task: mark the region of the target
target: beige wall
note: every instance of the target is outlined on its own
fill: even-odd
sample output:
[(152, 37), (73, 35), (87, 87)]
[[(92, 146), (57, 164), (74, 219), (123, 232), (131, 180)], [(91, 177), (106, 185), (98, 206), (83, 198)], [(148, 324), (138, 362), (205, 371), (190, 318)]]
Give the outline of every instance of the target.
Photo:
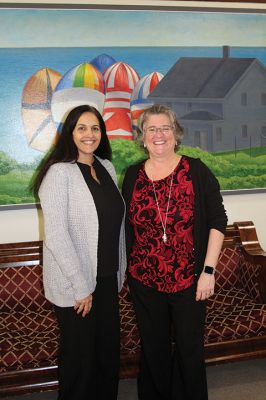
[[(42, 214), (35, 209), (23, 209), (25, 210), (0, 211), (0, 243), (36, 240), (43, 237), (42, 218)], [(235, 221), (251, 220), (255, 223), (260, 241), (266, 250), (266, 193), (258, 194), (225, 195), (224, 200), (225, 206), (227, 210), (230, 224)], [(76, 4), (118, 4), (151, 5), (170, 6), (174, 4), (178, 4), (178, 6), (191, 6), (202, 7), (204, 2), (161, 1), (145, 0), (147, 1), (129, 0), (125, 1), (117, 0), (94, 0), (89, 1), (79, 0), (75, 2), (70, 0), (68, 1), (57, 0), (56, 4), (73, 4), (74, 8)], [(236, 8), (240, 7), (245, 8), (249, 8), (251, 4), (231, 3), (227, 3), (226, 7)], [(42, 1), (27, 0), (26, 3), (42, 3), (53, 4), (55, 0), (40, 0)], [(225, 3), (214, 3), (208, 2), (206, 5), (225, 8)], [(0, 1), (0, 3), (24, 3), (24, 1), (16, 0), (8, 0)], [(254, 6), (258, 9), (266, 9), (266, 4), (258, 3)]]
[[(23, 210), (0, 211), (0, 243), (38, 240), (43, 238), (43, 224), (41, 211), (37, 211), (36, 209), (25, 209)], [(266, 250), (266, 193), (262, 193), (258, 194), (224, 195), (224, 202), (230, 223), (237, 221), (252, 220), (255, 224), (260, 241), (264, 249)]]

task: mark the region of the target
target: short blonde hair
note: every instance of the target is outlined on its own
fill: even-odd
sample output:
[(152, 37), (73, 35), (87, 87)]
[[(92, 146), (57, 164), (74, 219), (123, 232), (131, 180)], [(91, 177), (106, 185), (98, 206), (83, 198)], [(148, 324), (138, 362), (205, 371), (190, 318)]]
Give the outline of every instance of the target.
[(138, 125), (139, 129), (136, 131), (135, 138), (140, 144), (143, 148), (143, 136), (146, 122), (150, 116), (154, 115), (163, 114), (167, 116), (171, 122), (173, 128), (173, 132), (176, 142), (176, 146), (175, 150), (179, 149), (184, 133), (184, 129), (179, 123), (176, 116), (175, 112), (171, 108), (167, 106), (158, 104), (154, 104), (143, 112), (139, 118)]

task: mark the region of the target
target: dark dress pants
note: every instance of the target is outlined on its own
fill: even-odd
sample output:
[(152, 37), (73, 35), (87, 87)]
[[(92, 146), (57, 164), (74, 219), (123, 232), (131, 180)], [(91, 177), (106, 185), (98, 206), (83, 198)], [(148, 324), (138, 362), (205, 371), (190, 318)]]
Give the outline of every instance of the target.
[(99, 278), (93, 296), (93, 301), (91, 310), (84, 318), (76, 313), (73, 307), (68, 307), (64, 308), (55, 306), (55, 310), (59, 325), (60, 331), (60, 337), (58, 363), (59, 383), (59, 395), (58, 400), (117, 400), (119, 373), (119, 356), (120, 346), (118, 292), (117, 283), (117, 275), (109, 277)]
[[(178, 293), (171, 294), (161, 293), (144, 285), (129, 276), (128, 281), (139, 327), (142, 345), (139, 376), (138, 381), (138, 394), (140, 400), (208, 400), (203, 340), (204, 336), (205, 311), (206, 303), (201, 301), (195, 302), (195, 285)], [(175, 336), (175, 347), (173, 352), (171, 336)]]

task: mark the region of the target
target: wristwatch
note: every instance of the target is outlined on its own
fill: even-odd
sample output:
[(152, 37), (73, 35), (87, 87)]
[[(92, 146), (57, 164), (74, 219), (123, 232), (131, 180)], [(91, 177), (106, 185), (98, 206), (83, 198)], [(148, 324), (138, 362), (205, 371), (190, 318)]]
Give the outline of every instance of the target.
[(215, 272), (215, 268), (211, 266), (206, 265), (205, 267), (204, 265), (203, 272), (204, 272), (208, 274), (213, 275)]

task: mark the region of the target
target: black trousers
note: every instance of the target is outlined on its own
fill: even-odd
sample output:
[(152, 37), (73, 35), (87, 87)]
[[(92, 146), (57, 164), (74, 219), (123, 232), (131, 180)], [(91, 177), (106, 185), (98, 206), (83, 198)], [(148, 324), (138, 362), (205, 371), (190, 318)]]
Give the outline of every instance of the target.
[[(183, 291), (172, 294), (162, 293), (143, 285), (138, 281), (129, 276), (128, 281), (139, 327), (142, 347), (138, 380), (138, 395), (140, 400), (208, 400), (206, 373), (204, 357), (204, 344), (205, 302), (195, 302), (195, 285)], [(175, 336), (175, 348), (173, 352), (171, 336)]]
[(55, 306), (55, 310), (59, 325), (60, 331), (60, 337), (58, 363), (59, 383), (59, 393), (58, 400), (117, 400), (119, 373), (120, 337), (118, 296), (117, 279), (117, 275), (109, 277), (99, 278), (93, 296), (93, 301), (91, 310), (84, 318), (76, 313), (73, 307), (68, 307), (64, 308)]

